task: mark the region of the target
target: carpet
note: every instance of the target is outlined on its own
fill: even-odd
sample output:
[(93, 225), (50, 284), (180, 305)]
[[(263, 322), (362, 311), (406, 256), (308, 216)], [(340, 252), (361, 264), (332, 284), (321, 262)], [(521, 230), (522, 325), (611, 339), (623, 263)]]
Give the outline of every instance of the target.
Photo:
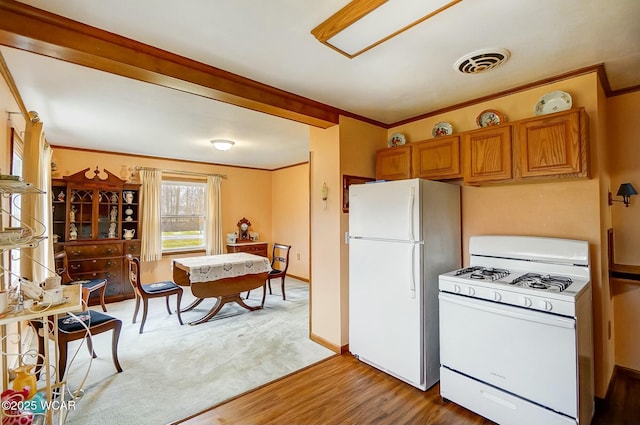
[[(250, 312), (234, 303), (226, 305), (216, 317), (203, 324), (192, 326), (185, 324), (204, 315), (216, 300), (206, 300), (195, 309), (182, 315), (185, 326), (180, 326), (175, 314), (168, 316), (163, 299), (150, 299), (148, 316), (143, 334), (138, 334), (141, 311), (136, 324), (131, 323), (134, 301), (130, 300), (107, 305), (108, 313), (121, 319), (123, 324), (119, 345), (119, 358), (124, 372), (117, 374), (111, 358), (111, 331), (95, 336), (94, 343), (98, 358), (91, 360), (87, 348), (76, 343), (70, 343), (69, 356), (79, 347), (78, 354), (68, 368), (68, 386), (74, 391), (88, 372), (83, 395), (69, 412), (66, 423), (70, 425), (154, 425), (170, 423), (201, 411), (213, 405), (331, 356), (333, 352), (309, 340), (309, 286), (305, 283), (287, 277), (286, 285), (287, 301), (282, 300), (278, 284), (274, 285), (274, 294), (267, 297), (264, 309)], [(259, 305), (262, 295), (262, 289), (252, 291), (248, 304)], [(187, 288), (181, 304), (186, 305), (194, 299)], [(175, 307), (175, 297), (171, 297), (171, 305)]]

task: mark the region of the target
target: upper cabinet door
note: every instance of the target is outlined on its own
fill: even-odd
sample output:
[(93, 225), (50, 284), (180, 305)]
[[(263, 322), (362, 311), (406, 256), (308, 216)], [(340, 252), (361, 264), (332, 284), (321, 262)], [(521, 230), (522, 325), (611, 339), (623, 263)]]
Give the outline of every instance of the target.
[(588, 168), (587, 163), (587, 138), (584, 134), (582, 122), (586, 118), (581, 115), (581, 110), (572, 110), (521, 122), (518, 126), (518, 139), (516, 161), (519, 161), (519, 177), (529, 177), (563, 175), (572, 175), (576, 177), (586, 177)]
[(457, 178), (462, 176), (460, 169), (460, 145), (458, 136), (452, 136), (433, 139), (421, 142), (417, 142), (412, 144), (413, 177), (431, 179), (446, 179)]
[(489, 127), (474, 131), (464, 134), (463, 145), (463, 166), (464, 182), (471, 184), (475, 184), (492, 181), (507, 180), (512, 178), (512, 157), (511, 134), (511, 126), (507, 125)]
[(376, 152), (376, 180), (394, 180), (407, 179), (411, 178), (411, 149), (410, 145), (404, 145), (395, 147), (380, 149)]

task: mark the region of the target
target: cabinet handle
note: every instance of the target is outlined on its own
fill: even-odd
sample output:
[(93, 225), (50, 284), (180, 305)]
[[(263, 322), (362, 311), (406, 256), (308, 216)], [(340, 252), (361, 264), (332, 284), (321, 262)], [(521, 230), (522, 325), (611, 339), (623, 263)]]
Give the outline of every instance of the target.
[(94, 263), (94, 264), (98, 261), (94, 259), (93, 261), (92, 259), (92, 263)]
[(108, 248), (107, 251), (110, 255), (111, 254), (114, 252), (114, 249), (112, 248)]
[(80, 255), (80, 251), (74, 251), (70, 252), (75, 256)]

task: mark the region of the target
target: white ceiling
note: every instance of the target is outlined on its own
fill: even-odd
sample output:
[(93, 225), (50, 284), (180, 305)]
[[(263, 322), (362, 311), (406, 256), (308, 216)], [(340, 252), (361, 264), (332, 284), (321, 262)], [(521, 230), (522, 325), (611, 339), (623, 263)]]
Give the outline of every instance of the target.
[[(352, 60), (319, 43), (309, 32), (346, 4), (347, 0), (302, 1), (298, 0), (191, 0), (183, 3), (172, 0), (64, 0), (25, 0), (26, 4), (150, 45), (367, 118), (388, 124), (603, 62), (611, 91), (640, 86), (640, 0), (539, 0), (533, 1), (465, 0)], [(7, 47), (0, 48), (28, 110), (39, 112), (50, 144), (271, 169), (307, 161), (309, 132), (307, 125), (170, 89)], [(508, 63), (480, 75), (462, 75), (452, 66), (462, 55), (485, 48), (506, 48), (512, 53)], [(213, 150), (208, 140), (225, 137), (236, 141), (236, 146), (226, 153)]]

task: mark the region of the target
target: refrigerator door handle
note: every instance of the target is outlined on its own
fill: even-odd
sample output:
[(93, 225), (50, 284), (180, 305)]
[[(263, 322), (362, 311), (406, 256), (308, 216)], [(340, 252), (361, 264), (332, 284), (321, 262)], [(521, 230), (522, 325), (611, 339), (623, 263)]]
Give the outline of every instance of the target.
[(410, 257), (411, 255), (411, 264), (410, 291), (410, 296), (411, 300), (416, 298), (416, 293), (415, 272), (415, 258), (414, 254), (415, 252), (416, 244), (411, 244)]
[(413, 213), (415, 197), (415, 188), (411, 186), (408, 201), (408, 210), (409, 240), (411, 241), (415, 241), (414, 234), (413, 217)]

